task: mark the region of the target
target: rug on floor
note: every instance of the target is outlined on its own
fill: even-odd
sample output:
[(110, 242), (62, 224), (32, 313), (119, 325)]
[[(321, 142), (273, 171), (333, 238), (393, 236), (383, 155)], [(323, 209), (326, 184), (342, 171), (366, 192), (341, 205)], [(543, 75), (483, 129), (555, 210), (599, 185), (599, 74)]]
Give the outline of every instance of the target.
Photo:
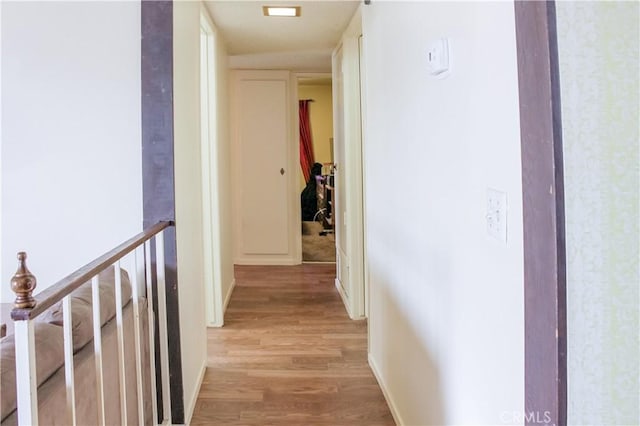
[(333, 233), (329, 233), (325, 235), (321, 235), (323, 228), (322, 224), (318, 222), (308, 222), (306, 221), (302, 223), (302, 241), (303, 261), (318, 262), (335, 262), (336, 258), (335, 237)]

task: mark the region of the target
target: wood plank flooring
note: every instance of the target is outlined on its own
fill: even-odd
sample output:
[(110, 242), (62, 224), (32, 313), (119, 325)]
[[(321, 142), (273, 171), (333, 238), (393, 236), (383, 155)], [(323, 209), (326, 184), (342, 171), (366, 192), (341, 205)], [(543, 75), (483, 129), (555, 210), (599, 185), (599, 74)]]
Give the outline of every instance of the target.
[(227, 311), (224, 328), (208, 330), (208, 366), (197, 402), (191, 425), (373, 425), (395, 425), (380, 389), (367, 363), (367, 322), (350, 320), (334, 285), (335, 265), (306, 264), (291, 267), (271, 266), (236, 266), (236, 286)]

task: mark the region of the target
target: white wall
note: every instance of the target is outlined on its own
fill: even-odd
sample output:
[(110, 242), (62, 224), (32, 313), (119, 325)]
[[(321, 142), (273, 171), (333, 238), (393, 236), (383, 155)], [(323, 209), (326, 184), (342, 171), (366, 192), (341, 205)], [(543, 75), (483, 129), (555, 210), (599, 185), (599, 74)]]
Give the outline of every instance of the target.
[(639, 145), (640, 89), (639, 3), (635, 2), (556, 2), (557, 14), (565, 174), (567, 265), (568, 364), (568, 424), (640, 424), (640, 327), (639, 306), (640, 212), (640, 149)]
[(188, 420), (192, 413), (206, 363), (207, 347), (204, 290), (202, 199), (200, 107), (200, 1), (173, 2), (174, 44), (174, 154), (176, 186), (176, 234), (177, 240), (181, 346), (185, 415)]
[(140, 6), (137, 2), (2, 2), (2, 145), (1, 179), (2, 183), (2, 254), (0, 275), (2, 303), (15, 298), (8, 285), (16, 266), (16, 252), (23, 249), (29, 253), (28, 265), (38, 279), (38, 291), (43, 289), (137, 233), (142, 228), (142, 215), (140, 85)]
[[(366, 113), (365, 144), (367, 246), (370, 283), (370, 359), (401, 424), (492, 424), (521, 423), (524, 406), (524, 334), (522, 220), (520, 140), (514, 8), (511, 2), (375, 2), (363, 8)], [(508, 193), (508, 241), (506, 245), (486, 235), (486, 188), (495, 188)], [(440, 37), (450, 38), (452, 73), (447, 79), (432, 78), (427, 72), (426, 54), (429, 43)]]

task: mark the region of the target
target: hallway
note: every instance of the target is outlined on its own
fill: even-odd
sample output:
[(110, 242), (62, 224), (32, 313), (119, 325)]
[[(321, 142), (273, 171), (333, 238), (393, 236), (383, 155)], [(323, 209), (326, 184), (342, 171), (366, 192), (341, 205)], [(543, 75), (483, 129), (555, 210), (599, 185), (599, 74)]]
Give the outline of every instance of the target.
[(367, 363), (367, 322), (350, 320), (334, 285), (335, 265), (303, 265), (298, 266), (236, 266), (235, 273), (237, 283), (225, 316), (225, 327), (218, 329), (208, 328), (208, 365), (191, 424), (197, 425), (394, 425), (393, 419), (380, 389)]

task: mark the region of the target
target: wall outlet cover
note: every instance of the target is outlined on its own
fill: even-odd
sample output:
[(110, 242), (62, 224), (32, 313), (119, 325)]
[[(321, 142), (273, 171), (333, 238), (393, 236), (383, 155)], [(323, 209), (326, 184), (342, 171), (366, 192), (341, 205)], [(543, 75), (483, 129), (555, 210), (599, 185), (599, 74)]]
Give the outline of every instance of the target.
[(491, 188), (487, 188), (487, 195), (486, 220), (487, 232), (489, 235), (506, 244), (507, 240), (507, 193)]

